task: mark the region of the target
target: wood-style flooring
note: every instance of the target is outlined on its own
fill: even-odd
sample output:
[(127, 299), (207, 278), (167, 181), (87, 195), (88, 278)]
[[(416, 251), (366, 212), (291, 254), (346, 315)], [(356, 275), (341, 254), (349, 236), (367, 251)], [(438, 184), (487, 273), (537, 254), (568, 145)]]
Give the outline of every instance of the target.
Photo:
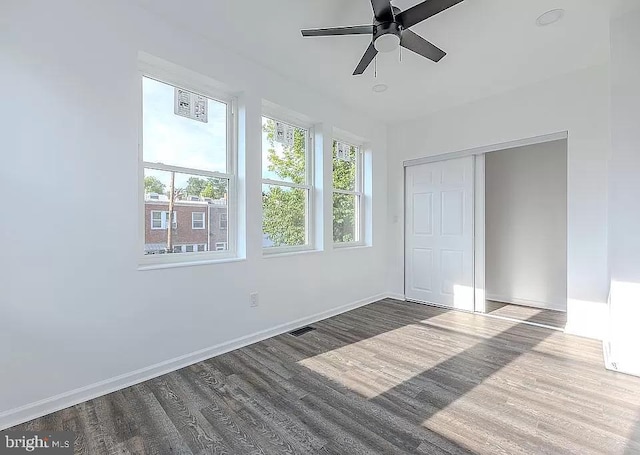
[(491, 301), (487, 301), (485, 305), (486, 313), (491, 315), (540, 324), (559, 329), (564, 329), (567, 322), (567, 317), (566, 312), (537, 308)]
[(431, 454), (640, 454), (640, 379), (603, 369), (601, 343), (552, 330), (494, 318), (392, 300), (384, 300), (314, 324), (315, 330), (299, 337), (284, 334), (23, 424), (12, 429), (47, 430), (72, 430), (77, 432), (75, 447), (77, 454), (287, 454), (294, 453), (354, 455), (408, 453)]

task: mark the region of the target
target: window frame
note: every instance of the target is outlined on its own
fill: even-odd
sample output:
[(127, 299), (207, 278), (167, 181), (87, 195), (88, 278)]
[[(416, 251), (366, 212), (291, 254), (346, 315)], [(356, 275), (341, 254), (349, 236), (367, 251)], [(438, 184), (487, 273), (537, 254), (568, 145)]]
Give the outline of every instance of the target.
[[(339, 135), (334, 134), (332, 139), (331, 166), (331, 187), (332, 191), (331, 196), (332, 205), (331, 228), (331, 238), (334, 248), (345, 248), (361, 246), (365, 246), (364, 218), (365, 205), (364, 164), (364, 155), (363, 144), (350, 140)], [(333, 238), (333, 198), (334, 194), (340, 194), (351, 195), (357, 198), (358, 203), (355, 206), (355, 228), (356, 240), (349, 242), (336, 242)], [(334, 152), (334, 142), (338, 141), (356, 149), (356, 178), (354, 190), (345, 190), (334, 188), (333, 168)]]
[[(192, 230), (202, 230), (206, 229), (206, 212), (191, 212), (192, 214)], [(202, 215), (202, 220), (197, 220), (202, 223), (202, 227), (195, 227), (194, 224), (197, 221), (194, 219), (194, 215)]]
[[(305, 176), (306, 184), (299, 184), (273, 179), (267, 179), (263, 178), (263, 170), (261, 165), (261, 189), (263, 185), (271, 185), (305, 190), (307, 192), (306, 203), (305, 226), (305, 244), (301, 245), (262, 247), (262, 253), (266, 256), (314, 250), (315, 246), (314, 241), (315, 237), (313, 232), (314, 222), (313, 217), (315, 212), (313, 204), (314, 196), (314, 178), (315, 174), (314, 163), (314, 124), (304, 121), (279, 109), (268, 109), (263, 106), (261, 121), (265, 118), (284, 123), (303, 130), (307, 131), (305, 162)], [(264, 150), (261, 150), (261, 164)], [(261, 226), (263, 219), (261, 216)]]
[[(140, 52), (138, 64), (138, 125), (138, 138), (139, 206), (138, 213), (142, 213), (139, 234), (139, 265), (142, 270), (156, 266), (160, 268), (201, 263), (229, 259), (238, 258), (237, 239), (238, 227), (237, 223), (238, 199), (237, 183), (238, 179), (237, 168), (238, 135), (237, 98), (225, 90), (221, 89), (220, 85), (210, 78)], [(209, 247), (209, 251), (188, 253), (144, 255), (146, 221), (145, 220), (144, 173), (145, 169), (149, 169), (186, 174), (199, 177), (211, 177), (228, 181), (227, 196), (227, 219), (231, 224), (231, 229), (227, 229), (228, 250), (223, 251), (214, 251)], [(143, 113), (144, 105), (143, 82), (144, 77), (166, 84), (193, 92), (226, 105), (226, 173), (188, 168), (144, 161), (143, 133)]]
[[(168, 225), (167, 219), (169, 212), (168, 210), (150, 210), (150, 230), (166, 230)], [(161, 213), (160, 221), (161, 227), (154, 227), (153, 224), (154, 220), (153, 215), (155, 213)], [(173, 229), (177, 229), (177, 211), (174, 210), (171, 224)], [(168, 214), (165, 217), (164, 214)], [(146, 212), (145, 215), (146, 217)]]

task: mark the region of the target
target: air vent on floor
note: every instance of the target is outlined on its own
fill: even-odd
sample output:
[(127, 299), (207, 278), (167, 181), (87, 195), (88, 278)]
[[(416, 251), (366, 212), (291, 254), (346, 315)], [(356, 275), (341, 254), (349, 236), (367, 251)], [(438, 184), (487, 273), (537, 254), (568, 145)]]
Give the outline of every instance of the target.
[(291, 332), (290, 331), (290, 335), (298, 337), (308, 332), (315, 330), (315, 328), (308, 326), (295, 330)]

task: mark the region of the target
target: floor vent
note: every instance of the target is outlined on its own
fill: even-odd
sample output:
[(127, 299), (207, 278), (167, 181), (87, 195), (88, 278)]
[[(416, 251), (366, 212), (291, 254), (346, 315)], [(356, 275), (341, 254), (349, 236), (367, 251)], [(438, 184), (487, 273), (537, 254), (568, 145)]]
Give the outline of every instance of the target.
[(290, 335), (298, 337), (308, 332), (315, 330), (315, 328), (308, 326), (295, 330), (291, 332), (290, 331)]

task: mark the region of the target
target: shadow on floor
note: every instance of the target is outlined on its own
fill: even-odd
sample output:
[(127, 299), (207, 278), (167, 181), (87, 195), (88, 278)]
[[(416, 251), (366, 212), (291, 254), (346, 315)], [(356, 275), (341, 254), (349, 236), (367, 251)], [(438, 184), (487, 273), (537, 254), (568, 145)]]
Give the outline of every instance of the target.
[[(517, 324), (490, 338), (483, 339), (476, 344), (449, 358), (374, 398), (372, 402), (385, 406), (403, 396), (409, 396), (419, 390), (416, 396), (416, 404), (411, 408), (413, 416), (407, 416), (415, 425), (420, 425), (451, 405), (522, 355), (533, 349), (541, 342), (552, 334), (551, 330)], [(500, 429), (500, 422), (479, 421), (476, 429), (469, 429), (461, 436), (473, 439), (478, 437), (477, 429), (498, 434), (502, 433), (506, 439), (518, 437), (512, 434), (504, 434), (504, 429)], [(486, 406), (494, 407), (503, 403), (507, 398), (496, 390), (493, 395), (486, 396), (486, 388), (483, 392), (483, 403), (478, 403), (479, 407)], [(544, 442), (543, 438), (534, 439), (530, 437), (522, 444), (533, 444), (532, 448)]]
[(640, 413), (639, 413), (636, 420), (636, 424), (633, 429), (632, 433), (628, 437), (629, 441), (625, 450), (624, 455), (636, 455), (640, 454)]
[(525, 306), (492, 301), (487, 300), (485, 306), (486, 310), (486, 314), (517, 321), (525, 321), (542, 325), (558, 329), (564, 329), (567, 322), (567, 317), (566, 312), (530, 307)]

